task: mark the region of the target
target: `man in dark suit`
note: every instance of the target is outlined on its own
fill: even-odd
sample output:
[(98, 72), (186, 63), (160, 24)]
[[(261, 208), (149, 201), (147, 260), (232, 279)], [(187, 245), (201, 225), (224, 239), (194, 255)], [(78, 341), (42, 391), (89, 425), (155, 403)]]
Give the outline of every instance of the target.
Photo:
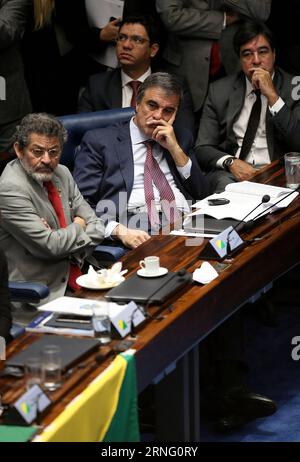
[[(200, 166), (207, 172), (211, 172), (210, 177), (216, 191), (221, 191), (230, 182), (248, 180), (256, 171), (256, 169), (280, 157), (287, 151), (300, 151), (300, 104), (293, 77), (275, 66), (275, 52), (270, 31), (263, 24), (248, 21), (241, 25), (234, 38), (234, 47), (240, 58), (242, 72), (227, 77), (211, 84), (201, 120), (195, 150)], [(260, 104), (256, 127), (253, 133), (253, 124), (250, 124), (256, 102)], [(246, 135), (252, 131), (252, 138)]]
[[(151, 64), (155, 59), (159, 50), (160, 34), (158, 25), (151, 16), (146, 16), (137, 15), (133, 16), (129, 16), (121, 22), (117, 39), (116, 52), (120, 67), (110, 72), (105, 72), (93, 75), (89, 79), (86, 87), (79, 101), (78, 112), (86, 112), (131, 106), (135, 106), (136, 94), (136, 90), (132, 86), (132, 82), (137, 82), (137, 86), (145, 80), (151, 73)], [(183, 84), (184, 91), (182, 101), (176, 117), (175, 128), (188, 128), (193, 134), (195, 129), (194, 122), (193, 107), (191, 97), (185, 85)]]
[[(150, 205), (147, 201), (148, 187), (145, 183), (145, 177), (148, 173), (147, 166), (148, 149), (145, 143), (149, 140), (155, 141), (150, 159), (155, 159), (155, 165), (150, 167), (151, 174), (157, 165), (164, 175), (162, 182), (168, 182), (170, 196), (166, 196), (152, 176), (154, 185), (152, 201), (158, 212), (162, 212), (162, 219), (166, 215), (161, 205), (163, 198), (170, 197), (170, 202), (174, 202), (177, 209), (182, 212), (189, 211), (188, 201), (205, 197), (208, 193), (207, 183), (202, 174), (195, 158), (190, 157), (186, 154), (192, 143), (190, 132), (186, 132), (183, 143), (183, 149), (179, 146), (172, 126), (179, 106), (181, 91), (181, 86), (177, 78), (166, 73), (153, 73), (140, 86), (137, 98), (136, 115), (131, 121), (107, 128), (89, 131), (84, 137), (75, 159), (74, 177), (83, 195), (99, 217), (105, 213), (111, 219), (119, 220), (123, 224), (128, 224), (129, 220), (138, 214), (143, 222), (142, 229), (149, 230), (148, 215)], [(150, 219), (151, 229), (153, 224)]]
[(26, 24), (30, 11), (30, 2), (26, 0), (0, 0), (0, 100), (0, 154), (12, 150), (13, 135), (17, 124), (25, 114), (31, 111), (31, 106), (29, 96), (24, 77), (23, 65), (19, 49), (20, 43), (25, 30)]

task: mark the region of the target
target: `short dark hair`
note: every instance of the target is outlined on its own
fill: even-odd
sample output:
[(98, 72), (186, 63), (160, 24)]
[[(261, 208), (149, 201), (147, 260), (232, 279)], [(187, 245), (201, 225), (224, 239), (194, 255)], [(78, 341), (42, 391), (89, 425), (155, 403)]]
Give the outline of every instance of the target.
[(154, 43), (160, 43), (161, 37), (161, 31), (159, 23), (155, 19), (152, 15), (147, 15), (147, 16), (139, 14), (132, 14), (125, 17), (121, 22), (119, 28), (119, 32), (124, 24), (141, 24), (146, 30), (149, 37), (150, 42), (151, 46)]
[(242, 46), (259, 35), (264, 36), (268, 42), (272, 50), (274, 50), (274, 42), (273, 38), (272, 33), (268, 27), (264, 23), (247, 20), (242, 22), (241, 23), (233, 38), (233, 45), (236, 53), (240, 57), (240, 50)]
[(62, 124), (55, 116), (45, 113), (31, 113), (22, 118), (20, 124), (16, 128), (15, 136), (14, 137), (15, 141), (19, 143), (20, 149), (24, 149), (29, 143), (29, 137), (32, 133), (36, 133), (48, 137), (54, 137), (59, 139), (61, 149), (67, 140), (67, 132)]
[(179, 80), (175, 75), (164, 72), (157, 72), (149, 75), (145, 80), (140, 86), (138, 90), (137, 99), (137, 103), (140, 103), (144, 96), (146, 90), (151, 87), (158, 87), (164, 90), (167, 95), (174, 95), (174, 94), (179, 96), (180, 101), (182, 97), (182, 86)]

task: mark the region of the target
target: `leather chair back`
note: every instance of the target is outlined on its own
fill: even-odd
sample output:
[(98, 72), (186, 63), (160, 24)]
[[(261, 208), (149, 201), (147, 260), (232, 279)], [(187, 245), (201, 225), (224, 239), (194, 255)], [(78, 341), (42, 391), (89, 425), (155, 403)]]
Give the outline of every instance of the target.
[(126, 108), (122, 108), (99, 111), (62, 116), (59, 119), (67, 130), (68, 132), (68, 141), (65, 143), (60, 162), (69, 168), (72, 173), (74, 164), (74, 159), (76, 148), (81, 142), (83, 135), (89, 130), (106, 127), (124, 121), (129, 120), (135, 113), (134, 109), (130, 107)]

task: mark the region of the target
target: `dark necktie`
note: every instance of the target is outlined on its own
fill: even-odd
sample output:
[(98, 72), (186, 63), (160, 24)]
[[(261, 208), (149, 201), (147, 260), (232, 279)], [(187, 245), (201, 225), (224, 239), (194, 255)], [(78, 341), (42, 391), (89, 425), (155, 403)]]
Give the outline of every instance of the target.
[[(67, 226), (60, 196), (55, 186), (52, 181), (48, 181), (43, 183), (47, 191), (49, 200), (51, 203), (55, 211), (59, 221), (61, 228), (65, 228)], [(80, 268), (74, 264), (70, 264), (70, 270), (68, 282), (68, 286), (73, 290), (80, 289), (76, 282), (77, 277), (82, 275)]]
[(172, 223), (179, 218), (179, 214), (176, 205), (174, 193), (165, 176), (153, 155), (153, 141), (148, 140), (144, 142), (147, 149), (146, 160), (144, 166), (144, 185), (145, 199), (148, 211), (149, 221), (152, 226), (156, 226), (160, 224), (159, 218), (154, 201), (154, 194), (152, 180), (159, 192), (160, 196), (161, 206), (164, 213), (169, 222)]
[(135, 107), (136, 105), (136, 100), (139, 87), (141, 84), (141, 82), (139, 81), (135, 81), (133, 80), (129, 82), (130, 87), (131, 85), (132, 91), (132, 96), (130, 104), (131, 107)]
[(222, 64), (221, 65), (220, 47), (219, 42), (218, 40), (214, 40), (212, 44), (210, 58), (210, 64), (209, 73), (210, 77), (213, 77), (217, 75), (221, 68)]
[(256, 96), (256, 100), (253, 105), (250, 115), (247, 127), (244, 137), (240, 153), (239, 159), (245, 160), (250, 151), (255, 138), (255, 137), (259, 124), (261, 112), (261, 94), (260, 90), (255, 90), (254, 92)]

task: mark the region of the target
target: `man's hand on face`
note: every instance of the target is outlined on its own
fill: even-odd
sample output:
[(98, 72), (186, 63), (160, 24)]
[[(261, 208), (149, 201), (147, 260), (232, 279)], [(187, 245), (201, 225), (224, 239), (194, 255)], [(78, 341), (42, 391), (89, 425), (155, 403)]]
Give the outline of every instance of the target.
[(159, 143), (162, 147), (170, 151), (174, 146), (178, 144), (174, 131), (173, 126), (174, 121), (176, 116), (176, 112), (174, 112), (168, 122), (162, 119), (157, 120), (155, 119), (151, 119), (147, 121), (147, 125), (151, 125), (155, 126), (154, 130), (152, 134), (152, 139)]
[(159, 143), (163, 148), (167, 149), (173, 158), (173, 159), (177, 167), (183, 167), (188, 162), (188, 158), (179, 145), (177, 141), (175, 133), (172, 125), (176, 117), (176, 113), (174, 113), (167, 123), (164, 119), (156, 120), (152, 120), (146, 123), (152, 124), (150, 123), (157, 124), (152, 134), (152, 139)]
[(150, 237), (149, 234), (144, 231), (140, 230), (131, 229), (126, 227), (120, 224), (113, 230), (112, 235), (113, 236), (117, 238), (127, 247), (128, 247), (132, 249), (136, 248), (141, 244), (151, 238)]
[(244, 181), (249, 179), (256, 171), (256, 169), (246, 162), (237, 158), (238, 159), (235, 159), (230, 168), (230, 171), (238, 181)]
[(249, 70), (253, 72), (251, 78), (251, 83), (254, 89), (255, 90), (259, 89), (264, 96), (268, 99), (268, 104), (272, 107), (278, 99), (279, 97), (275, 89), (270, 72), (262, 68), (255, 67)]

